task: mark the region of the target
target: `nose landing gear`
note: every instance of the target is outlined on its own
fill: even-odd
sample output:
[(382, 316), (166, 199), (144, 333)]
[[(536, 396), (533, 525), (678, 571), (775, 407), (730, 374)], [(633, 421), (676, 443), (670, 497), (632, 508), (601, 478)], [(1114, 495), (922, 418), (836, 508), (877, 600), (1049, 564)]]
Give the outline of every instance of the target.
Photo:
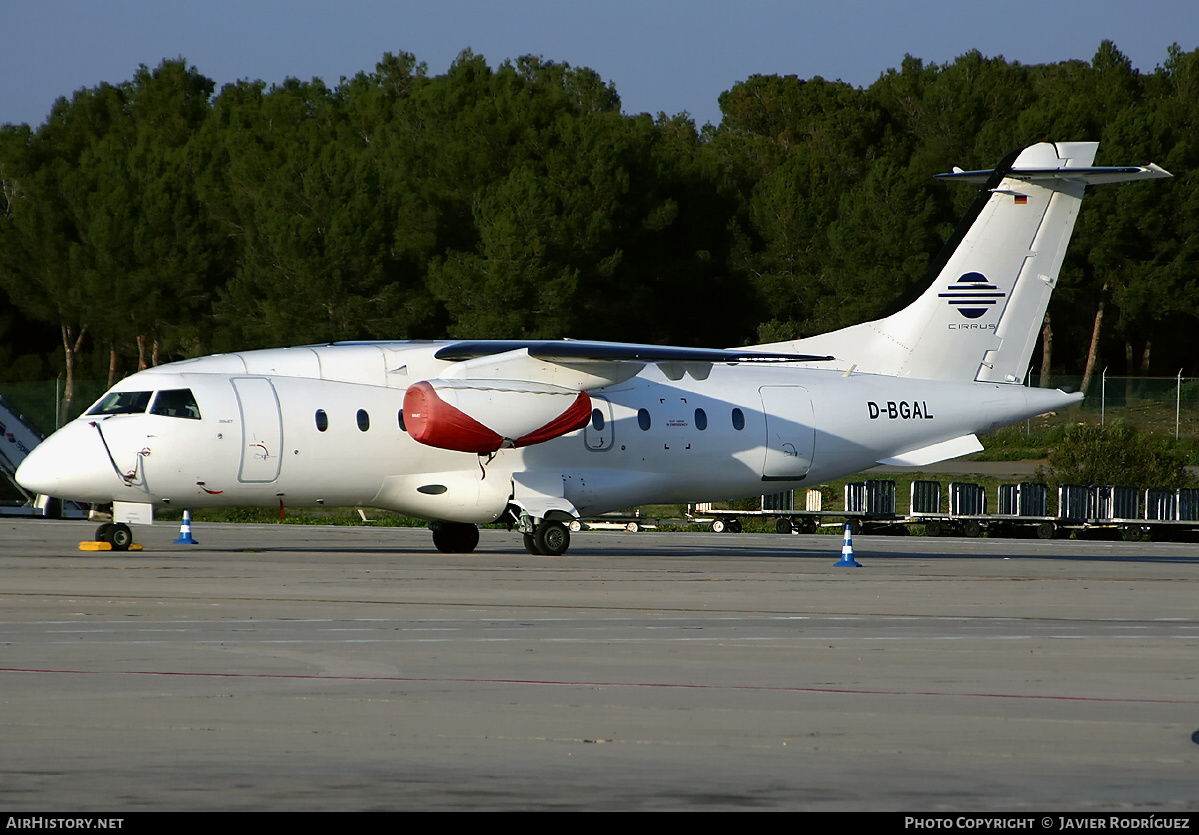
[(132, 543), (132, 534), (130, 528), (125, 523), (103, 523), (97, 529), (95, 535), (96, 541), (108, 543), (114, 551), (127, 551)]

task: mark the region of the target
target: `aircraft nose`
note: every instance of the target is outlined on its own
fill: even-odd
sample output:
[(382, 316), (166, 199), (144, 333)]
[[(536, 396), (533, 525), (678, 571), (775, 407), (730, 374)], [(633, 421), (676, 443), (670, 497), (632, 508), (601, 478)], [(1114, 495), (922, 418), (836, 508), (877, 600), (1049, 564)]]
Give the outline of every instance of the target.
[(34, 448), (19, 466), (15, 474), (15, 480), (25, 489), (36, 494), (60, 496), (61, 477), (67, 463), (59, 452), (54, 449), (55, 445), (48, 439)]
[(17, 481), (25, 490), (58, 498), (82, 501), (110, 501), (115, 477), (104, 456), (103, 449), (88, 423), (78, 421), (67, 425), (36, 446), (19, 466), (15, 475)]

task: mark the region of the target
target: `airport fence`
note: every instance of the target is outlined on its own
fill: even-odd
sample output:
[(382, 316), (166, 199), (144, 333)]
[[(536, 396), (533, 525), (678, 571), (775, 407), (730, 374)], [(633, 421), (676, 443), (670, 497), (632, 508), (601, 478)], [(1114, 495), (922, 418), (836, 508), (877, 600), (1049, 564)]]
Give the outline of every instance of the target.
[[(1100, 374), (1093, 377), (1085, 392), (1086, 398), (1082, 404), (1026, 422), (1026, 427), (1043, 428), (1066, 424), (1104, 425), (1120, 422), (1150, 434), (1181, 438), (1199, 438), (1199, 378), (1187, 378), (1180, 375), (1170, 378), (1146, 377), (1114, 377)], [(1054, 375), (1051, 385), (1069, 390), (1079, 390), (1083, 378)], [(1040, 379), (1034, 374), (1029, 383), (1035, 387)]]
[(0, 383), (0, 394), (13, 410), (21, 413), (30, 427), (43, 435), (48, 435), (64, 423), (77, 417), (93, 405), (108, 388), (106, 381), (76, 381), (73, 399), (67, 414), (62, 413), (65, 393), (62, 379), (44, 382)]

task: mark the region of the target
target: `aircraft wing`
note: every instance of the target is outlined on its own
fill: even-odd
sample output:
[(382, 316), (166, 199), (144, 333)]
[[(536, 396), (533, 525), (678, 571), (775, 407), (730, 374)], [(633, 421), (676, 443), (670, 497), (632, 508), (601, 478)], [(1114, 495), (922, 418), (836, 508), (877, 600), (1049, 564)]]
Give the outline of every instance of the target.
[(435, 377), (410, 385), (404, 400), (404, 420), (411, 437), (429, 446), (487, 454), (503, 447), (521, 447), (546, 441), (582, 427), (591, 419), (592, 407), (587, 391), (622, 383), (634, 377), (649, 363), (656, 363), (668, 379), (681, 380), (686, 375), (705, 380), (715, 363), (768, 362), (802, 362), (832, 359), (828, 357), (757, 350), (728, 350), (569, 340), (465, 340), (438, 347), (434, 358), (452, 363)]
[(457, 363), (439, 375), (447, 379), (519, 380), (553, 385), (580, 391), (613, 385), (636, 376), (649, 363), (657, 364), (668, 379), (677, 380), (688, 374), (697, 379), (706, 379), (713, 364), (719, 363), (828, 361), (833, 357), (755, 349), (713, 349), (592, 341), (560, 340), (465, 340), (444, 345), (435, 352), (435, 358)]
[(447, 345), (436, 352), (434, 357), (444, 360), (466, 360), (508, 353), (517, 350), (527, 350), (528, 356), (542, 360), (588, 361), (683, 362), (735, 363), (742, 362), (804, 362), (833, 360), (829, 356), (784, 353), (747, 349), (712, 349), (594, 341), (562, 340), (465, 340)]

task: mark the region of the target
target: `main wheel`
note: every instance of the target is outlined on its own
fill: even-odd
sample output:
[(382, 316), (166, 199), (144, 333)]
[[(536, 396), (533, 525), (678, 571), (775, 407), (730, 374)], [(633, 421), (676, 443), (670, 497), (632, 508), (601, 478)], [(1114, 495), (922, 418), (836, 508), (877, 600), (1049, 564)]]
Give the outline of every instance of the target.
[(94, 536), (96, 541), (101, 542), (110, 542), (109, 536), (114, 523), (107, 522), (99, 525), (96, 530)]
[(522, 536), (525, 549), (529, 554), (541, 556), (542, 554), (537, 545), (535, 536), (531, 534), (523, 534)]
[(548, 556), (560, 556), (566, 552), (569, 546), (570, 534), (566, 526), (562, 523), (555, 520), (546, 520), (537, 526), (534, 535), (535, 545), (542, 554)]
[(476, 525), (464, 523), (442, 523), (432, 530), (433, 543), (438, 550), (443, 553), (470, 553), (476, 548), (479, 540), (479, 531)]

